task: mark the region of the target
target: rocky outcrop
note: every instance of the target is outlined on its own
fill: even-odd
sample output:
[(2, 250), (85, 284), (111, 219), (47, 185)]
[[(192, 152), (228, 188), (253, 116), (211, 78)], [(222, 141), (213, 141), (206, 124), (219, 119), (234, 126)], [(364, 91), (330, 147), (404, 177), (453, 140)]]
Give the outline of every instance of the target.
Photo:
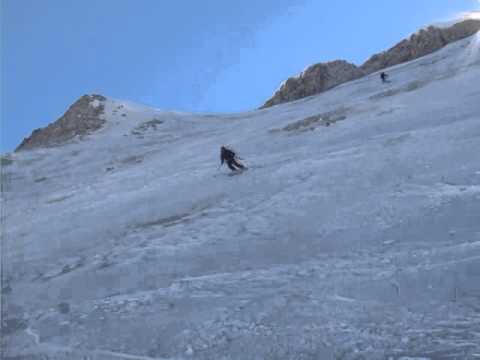
[(448, 44), (462, 39), (472, 35), (480, 30), (480, 20), (469, 19), (447, 28), (440, 28), (431, 26), (414, 34), (408, 39), (402, 41), (387, 51), (374, 55), (361, 66), (361, 69), (367, 74), (392, 66), (413, 60), (432, 53), (440, 49)]
[(334, 87), (340, 84), (363, 76), (362, 71), (355, 65), (342, 60), (338, 60), (332, 62), (316, 64), (308, 68), (297, 77), (293, 77), (284, 82), (271, 99), (269, 99), (261, 108), (269, 107), (274, 105), (299, 99), (325, 91)]
[(339, 60), (327, 63), (321, 63), (311, 66), (297, 77), (289, 78), (261, 108), (264, 108), (321, 93), (336, 86), (382, 69), (422, 57), (440, 49), (448, 44), (462, 39), (472, 35), (480, 30), (480, 19), (468, 19), (445, 28), (431, 26), (414, 34), (408, 39), (402, 41), (387, 51), (374, 55), (362, 65), (358, 67), (343, 60)]
[(25, 150), (43, 147), (47, 147), (60, 145), (75, 137), (89, 134), (101, 128), (106, 120), (103, 118), (105, 97), (98, 95), (84, 95), (72, 105), (62, 117), (46, 127), (34, 130), (30, 136), (24, 139), (15, 151)]

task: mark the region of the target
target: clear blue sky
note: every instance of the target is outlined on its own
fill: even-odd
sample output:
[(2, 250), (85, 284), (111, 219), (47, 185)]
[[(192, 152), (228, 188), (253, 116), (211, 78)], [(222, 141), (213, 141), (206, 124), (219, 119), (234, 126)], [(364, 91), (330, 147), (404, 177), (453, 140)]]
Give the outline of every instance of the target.
[(282, 80), (301, 71), (310, 64), (340, 58), (359, 63), (375, 52), (386, 49), (427, 23), (448, 18), (459, 12), (478, 9), (478, 0), (335, 0), (78, 0), (1, 0), (1, 151), (10, 151), (35, 128), (44, 126), (61, 116), (70, 104), (83, 94), (92, 93), (149, 104), (159, 108), (191, 111), (234, 112), (258, 107), (272, 94)]

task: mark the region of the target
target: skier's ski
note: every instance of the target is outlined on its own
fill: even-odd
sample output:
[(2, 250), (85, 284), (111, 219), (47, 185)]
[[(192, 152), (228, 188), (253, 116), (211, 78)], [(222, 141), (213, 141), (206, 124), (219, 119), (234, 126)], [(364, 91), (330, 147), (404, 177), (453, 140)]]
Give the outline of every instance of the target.
[(234, 176), (239, 175), (248, 170), (249, 169), (245, 167), (245, 168), (233, 171), (232, 172), (227, 175), (229, 176)]

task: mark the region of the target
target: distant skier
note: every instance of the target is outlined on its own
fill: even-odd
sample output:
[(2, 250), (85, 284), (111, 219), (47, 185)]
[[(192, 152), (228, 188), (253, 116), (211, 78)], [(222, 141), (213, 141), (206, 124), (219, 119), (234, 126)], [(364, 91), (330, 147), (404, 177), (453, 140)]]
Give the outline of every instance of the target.
[(388, 81), (388, 74), (387, 74), (384, 72), (383, 71), (380, 75), (382, 82), (383, 83), (387, 83)]
[(229, 168), (233, 171), (243, 170), (247, 168), (246, 167), (237, 161), (237, 157), (234, 151), (224, 146), (221, 147), (221, 152), (220, 156), (221, 160), (221, 164), (222, 166), (224, 162), (226, 162)]

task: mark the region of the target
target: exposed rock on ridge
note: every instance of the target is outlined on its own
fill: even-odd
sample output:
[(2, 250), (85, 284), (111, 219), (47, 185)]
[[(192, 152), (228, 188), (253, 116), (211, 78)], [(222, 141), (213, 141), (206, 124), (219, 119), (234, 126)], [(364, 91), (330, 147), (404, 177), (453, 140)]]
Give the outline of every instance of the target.
[(450, 43), (457, 41), (472, 35), (480, 30), (480, 20), (469, 19), (446, 28), (440, 28), (431, 26), (414, 34), (408, 39), (402, 41), (387, 51), (374, 55), (361, 66), (361, 69), (367, 74), (392, 66), (413, 60), (432, 53), (442, 48)]
[(451, 43), (472, 35), (480, 30), (480, 20), (474, 19), (468, 19), (446, 28), (442, 28), (431, 26), (412, 35), (409, 39), (405, 39), (387, 51), (374, 55), (359, 67), (342, 60), (312, 65), (298, 76), (289, 78), (261, 108), (264, 108), (321, 93), (336, 86), (382, 69), (416, 59), (434, 52)]
[(341, 83), (349, 81), (363, 76), (363, 72), (355, 65), (342, 60), (338, 60), (332, 62), (315, 64), (309, 67), (297, 77), (291, 77), (284, 83), (271, 99), (267, 101), (263, 107), (267, 107), (282, 103), (291, 101), (322, 92), (334, 87)]
[(71, 106), (64, 115), (57, 120), (46, 127), (34, 130), (30, 136), (24, 139), (21, 143), (15, 150), (16, 151), (60, 145), (76, 136), (87, 135), (101, 128), (106, 120), (103, 118), (105, 97), (100, 95), (84, 95)]

